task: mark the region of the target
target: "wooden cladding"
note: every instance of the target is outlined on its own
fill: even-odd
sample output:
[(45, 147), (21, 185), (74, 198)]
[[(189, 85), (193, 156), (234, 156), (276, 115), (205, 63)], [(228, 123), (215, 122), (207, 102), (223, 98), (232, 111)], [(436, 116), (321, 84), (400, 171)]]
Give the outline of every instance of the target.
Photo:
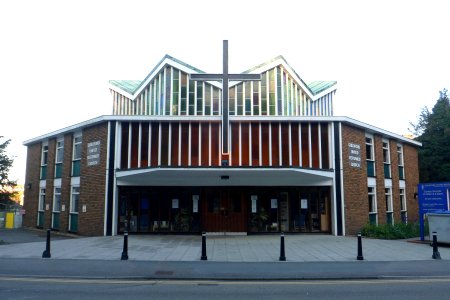
[[(125, 122), (121, 123), (119, 136), (121, 140), (120, 169), (149, 167), (219, 167), (221, 154), (221, 122), (164, 122)], [(237, 167), (298, 167), (320, 169), (330, 169), (330, 132), (328, 123), (306, 122), (250, 122), (230, 122), (231, 145), (230, 166)]]

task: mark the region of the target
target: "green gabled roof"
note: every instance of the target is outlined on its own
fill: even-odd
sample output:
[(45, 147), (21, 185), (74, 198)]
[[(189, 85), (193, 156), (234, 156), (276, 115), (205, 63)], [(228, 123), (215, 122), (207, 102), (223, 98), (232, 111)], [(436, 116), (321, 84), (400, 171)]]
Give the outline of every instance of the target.
[(242, 73), (249, 73), (253, 71), (261, 68), (277, 60), (282, 60), (287, 67), (288, 65), (302, 83), (310, 90), (311, 94), (315, 96), (316, 95), (337, 84), (337, 82), (335, 81), (315, 81), (308, 83), (305, 82), (298, 74), (287, 62), (285, 58), (281, 55), (278, 56), (272, 59), (254, 67)]
[[(201, 70), (179, 60), (169, 55), (165, 55), (163, 58), (146, 77), (144, 80), (111, 80), (108, 82), (133, 96), (147, 81), (157, 68), (163, 63), (165, 59), (169, 59), (192, 70), (193, 71), (199, 73), (206, 73)], [(273, 62), (280, 59), (293, 71), (298, 78), (310, 92), (313, 96), (317, 95), (338, 83), (335, 81), (315, 81), (308, 83), (304, 82), (301, 78), (292, 67), (291, 68), (282, 55), (276, 57), (257, 66), (243, 72), (241, 73), (249, 73)]]
[(316, 95), (329, 88), (337, 84), (337, 82), (335, 81), (314, 81), (306, 84), (308, 87), (314, 95)]
[(161, 60), (144, 79), (145, 80), (110, 80), (109, 83), (127, 92), (132, 95), (140, 88), (142, 84), (144, 84), (147, 80), (161, 64), (165, 59), (169, 59), (186, 67), (196, 72), (201, 73), (205, 73), (205, 72), (188, 64), (181, 61), (169, 55), (165, 55)]
[(142, 81), (138, 80), (110, 80), (109, 83), (129, 93), (130, 94), (134, 94), (134, 91), (141, 85)]

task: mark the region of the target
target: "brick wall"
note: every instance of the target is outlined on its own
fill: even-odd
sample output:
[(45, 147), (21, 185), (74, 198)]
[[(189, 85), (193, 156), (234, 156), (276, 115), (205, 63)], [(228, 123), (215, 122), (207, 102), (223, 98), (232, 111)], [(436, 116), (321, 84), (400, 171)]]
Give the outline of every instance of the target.
[[(49, 139), (48, 144), (48, 155), (47, 174), (46, 185), (45, 210), (45, 215), (44, 228), (51, 228), (52, 218), (53, 203), (54, 187), (55, 165), (56, 147), (56, 139)], [(48, 210), (46, 209), (48, 204)]]
[(64, 155), (62, 168), (61, 185), (61, 201), (60, 224), (60, 228), (59, 230), (64, 232), (68, 231), (68, 227), (70, 207), (71, 181), (72, 154), (73, 133), (64, 135)]
[(376, 180), (376, 188), (377, 210), (378, 224), (386, 224), (387, 219), (386, 216), (385, 185), (384, 168), (383, 155), (383, 140), (382, 136), (378, 135), (374, 135), (374, 150), (375, 158)]
[[(360, 230), (362, 226), (368, 222), (368, 213), (369, 209), (367, 191), (367, 178), (365, 146), (365, 132), (362, 130), (342, 124), (342, 154), (343, 174), (344, 196), (345, 220), (346, 234), (351, 235), (355, 234)], [(349, 143), (355, 144), (360, 146), (361, 163), (361, 167), (354, 167), (350, 166), (349, 153), (350, 155)]]
[(419, 182), (418, 154), (417, 148), (409, 145), (404, 145), (403, 152), (404, 150), (404, 161), (405, 175), (406, 187), (405, 187), (407, 206), (408, 222), (414, 222), (418, 221), (418, 197), (415, 198), (414, 195), (417, 191), (417, 186)]
[(397, 147), (398, 143), (394, 140), (389, 140), (389, 145), (390, 157), (391, 167), (392, 189), (391, 187), (392, 192), (393, 210), (394, 223), (401, 223), (401, 216), (400, 193), (399, 179), (398, 162)]
[[(40, 189), (39, 185), (40, 181), (39, 179), (40, 173), (41, 151), (41, 143), (35, 143), (27, 147), (27, 155), (26, 168), (25, 181), (24, 200), (24, 204), (25, 214), (23, 217), (23, 227), (36, 227), (37, 223), (37, 217), (39, 198), (39, 193)], [(31, 188), (26, 187), (31, 184)]]
[[(78, 224), (78, 233), (81, 235), (103, 235), (104, 231), (105, 203), (106, 166), (107, 151), (108, 147), (107, 143), (108, 124), (107, 122), (83, 130), (82, 145), (81, 173), (80, 186), (80, 204)], [(100, 141), (100, 157), (99, 164), (91, 166), (87, 165), (88, 161), (87, 159), (88, 143)], [(86, 205), (86, 212), (82, 212), (83, 205)]]

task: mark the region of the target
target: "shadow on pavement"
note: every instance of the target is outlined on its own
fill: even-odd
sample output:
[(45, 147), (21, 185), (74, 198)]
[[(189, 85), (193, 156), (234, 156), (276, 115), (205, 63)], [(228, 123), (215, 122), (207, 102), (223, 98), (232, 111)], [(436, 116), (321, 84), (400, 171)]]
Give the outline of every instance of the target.
[[(45, 241), (46, 239), (46, 231), (42, 230), (23, 228), (19, 228), (15, 229), (0, 229), (0, 245), (11, 244), (27, 243)], [(62, 235), (53, 231), (51, 235), (52, 240), (56, 240), (69, 239), (74, 238), (67, 235)]]

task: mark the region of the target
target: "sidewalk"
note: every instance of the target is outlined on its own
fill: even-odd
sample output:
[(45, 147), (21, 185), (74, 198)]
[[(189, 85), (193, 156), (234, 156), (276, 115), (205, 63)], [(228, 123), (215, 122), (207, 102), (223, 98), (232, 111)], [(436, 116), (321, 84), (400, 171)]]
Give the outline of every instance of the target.
[[(221, 236), (206, 236), (206, 246), (208, 261), (221, 262), (278, 262), (280, 254), (280, 235)], [(309, 234), (305, 235), (285, 235), (285, 254), (287, 262), (348, 262), (356, 260), (357, 252), (357, 238), (337, 236)], [(128, 250), (129, 260), (142, 261), (199, 261), (201, 256), (201, 235), (128, 235)], [(60, 259), (119, 260), (123, 249), (123, 236), (91, 237), (68, 237), (52, 234), (51, 247), (51, 259)], [(421, 261), (432, 260), (432, 247), (427, 243), (417, 243), (405, 240), (383, 240), (362, 238), (362, 242), (364, 261)], [(41, 258), (45, 247), (45, 235), (38, 231), (32, 231), (21, 229), (15, 233), (0, 231), (0, 240), (4, 240), (7, 244), (0, 245), (0, 258)], [(450, 259), (450, 247), (439, 246), (439, 251), (443, 260)], [(8, 233), (12, 236), (32, 234), (31, 241), (25, 243), (23, 239), (19, 242), (11, 237), (7, 238)]]

